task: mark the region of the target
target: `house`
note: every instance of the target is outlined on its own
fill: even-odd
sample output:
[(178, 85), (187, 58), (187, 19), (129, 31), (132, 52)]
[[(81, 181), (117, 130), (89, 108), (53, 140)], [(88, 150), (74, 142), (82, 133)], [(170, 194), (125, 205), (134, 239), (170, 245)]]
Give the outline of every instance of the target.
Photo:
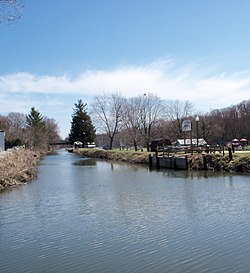
[(75, 141), (74, 143), (74, 147), (75, 149), (80, 148), (82, 148), (83, 144), (83, 143), (79, 141)]
[[(195, 138), (193, 138), (191, 142), (191, 139), (177, 139), (176, 144), (174, 145), (179, 146), (197, 146), (197, 139)], [(207, 146), (207, 142), (202, 138), (199, 138), (198, 141), (198, 146)]]
[(162, 138), (160, 139), (156, 139), (151, 141), (150, 148), (151, 146), (151, 152), (156, 152), (157, 147), (161, 147), (170, 146), (172, 145), (171, 141), (168, 139)]

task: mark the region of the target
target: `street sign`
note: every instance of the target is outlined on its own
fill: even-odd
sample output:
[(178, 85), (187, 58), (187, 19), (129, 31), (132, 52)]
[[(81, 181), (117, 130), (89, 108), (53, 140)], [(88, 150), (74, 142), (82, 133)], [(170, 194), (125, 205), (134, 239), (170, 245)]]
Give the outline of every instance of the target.
[(191, 131), (192, 129), (192, 127), (191, 120), (184, 120), (182, 123), (182, 131), (187, 132), (187, 131)]

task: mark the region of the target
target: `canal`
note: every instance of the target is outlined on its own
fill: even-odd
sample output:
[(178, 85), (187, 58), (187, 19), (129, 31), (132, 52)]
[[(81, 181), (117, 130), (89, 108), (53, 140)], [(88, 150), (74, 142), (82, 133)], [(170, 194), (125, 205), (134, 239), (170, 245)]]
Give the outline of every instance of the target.
[(146, 167), (82, 158), (61, 150), (55, 154), (45, 157), (40, 164), (37, 179), (33, 182), (0, 194), (0, 272), (8, 273), (49, 272), (77, 272), (108, 273), (112, 272), (145, 273), (181, 272), (190, 273), (210, 272), (237, 273), (250, 272), (250, 177), (246, 175), (235, 175), (209, 172), (165, 171), (151, 171)]

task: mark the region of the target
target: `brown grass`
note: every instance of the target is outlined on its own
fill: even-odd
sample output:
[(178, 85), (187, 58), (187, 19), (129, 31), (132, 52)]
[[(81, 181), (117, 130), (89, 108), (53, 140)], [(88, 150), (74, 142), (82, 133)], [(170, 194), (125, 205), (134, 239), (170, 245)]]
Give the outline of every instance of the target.
[(76, 152), (75, 153), (89, 157), (96, 158), (101, 158), (118, 161), (131, 163), (144, 164), (148, 164), (148, 162), (149, 156), (147, 152), (124, 151), (120, 151), (116, 150), (117, 151), (112, 150), (92, 149), (78, 149), (74, 151)]
[(0, 156), (0, 191), (11, 187), (25, 183), (29, 181), (35, 177), (36, 173), (36, 167), (40, 157), (33, 152), (29, 150), (19, 149), (21, 150), (14, 150), (6, 153)]
[[(234, 172), (250, 173), (250, 158), (247, 153), (243, 154), (242, 152), (237, 154), (233, 154), (233, 160), (231, 161), (229, 160), (228, 155), (222, 156), (222, 154), (212, 154), (206, 155), (207, 159), (208, 169), (219, 171)], [(130, 163), (143, 164), (148, 164), (149, 158), (149, 153), (145, 152), (121, 151), (94, 149), (78, 149), (74, 151), (74, 152), (80, 155), (97, 158), (101, 158)], [(189, 169), (197, 170), (201, 170), (204, 168), (203, 163), (203, 154), (192, 154), (194, 155), (189, 154), (188, 157)], [(176, 155), (174, 156), (182, 156), (184, 155)]]

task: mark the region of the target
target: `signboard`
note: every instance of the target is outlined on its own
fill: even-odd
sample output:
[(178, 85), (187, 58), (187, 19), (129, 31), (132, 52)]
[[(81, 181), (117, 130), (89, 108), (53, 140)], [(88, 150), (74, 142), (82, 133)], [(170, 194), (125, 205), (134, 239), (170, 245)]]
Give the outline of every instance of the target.
[(182, 123), (182, 131), (187, 132), (187, 131), (191, 131), (192, 129), (192, 127), (191, 120), (184, 120)]

